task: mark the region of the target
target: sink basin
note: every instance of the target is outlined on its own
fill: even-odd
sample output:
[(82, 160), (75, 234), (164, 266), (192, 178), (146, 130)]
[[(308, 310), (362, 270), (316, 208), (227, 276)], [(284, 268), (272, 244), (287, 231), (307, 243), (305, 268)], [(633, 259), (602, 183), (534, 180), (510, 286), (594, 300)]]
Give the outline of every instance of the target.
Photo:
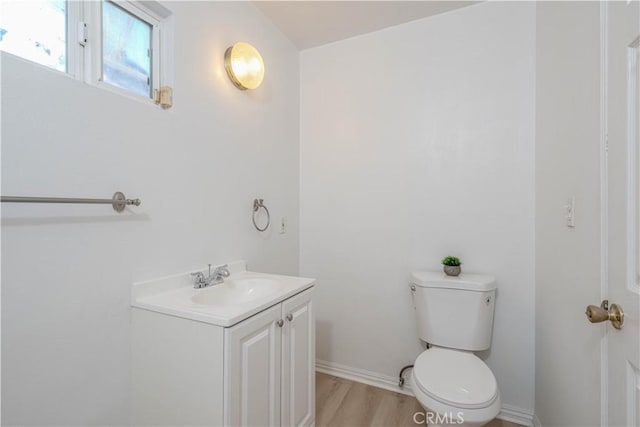
[(247, 303), (264, 298), (276, 293), (283, 288), (283, 284), (275, 280), (264, 278), (241, 278), (237, 279), (227, 279), (221, 284), (208, 288), (202, 289), (190, 299), (197, 304), (210, 306), (217, 305), (235, 305)]
[[(314, 286), (316, 280), (308, 278), (247, 271), (245, 262), (240, 260), (227, 263), (231, 274), (223, 283), (202, 289), (194, 289), (194, 278), (187, 272), (181, 273), (147, 281), (134, 283), (131, 294), (133, 307), (225, 327), (230, 327), (296, 294)], [(199, 271), (206, 271), (205, 267)]]

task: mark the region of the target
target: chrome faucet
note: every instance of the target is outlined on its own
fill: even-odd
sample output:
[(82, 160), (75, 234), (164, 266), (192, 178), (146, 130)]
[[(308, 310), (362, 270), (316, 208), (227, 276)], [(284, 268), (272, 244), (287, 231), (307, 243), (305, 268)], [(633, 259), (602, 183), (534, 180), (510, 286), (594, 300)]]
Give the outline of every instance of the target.
[(213, 274), (211, 271), (211, 264), (208, 264), (209, 271), (208, 272), (208, 278), (201, 272), (195, 272), (190, 274), (195, 277), (194, 288), (198, 289), (219, 284), (223, 282), (225, 277), (229, 277), (230, 273), (227, 264), (218, 267), (214, 269)]

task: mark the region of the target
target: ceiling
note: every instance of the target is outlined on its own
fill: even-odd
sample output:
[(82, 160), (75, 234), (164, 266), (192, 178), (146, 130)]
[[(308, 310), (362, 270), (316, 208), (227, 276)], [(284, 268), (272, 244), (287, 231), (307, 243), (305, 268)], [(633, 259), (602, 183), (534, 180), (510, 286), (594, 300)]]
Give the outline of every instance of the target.
[(414, 20), (438, 14), (477, 3), (477, 1), (254, 1), (255, 5), (300, 49), (306, 49), (408, 22)]

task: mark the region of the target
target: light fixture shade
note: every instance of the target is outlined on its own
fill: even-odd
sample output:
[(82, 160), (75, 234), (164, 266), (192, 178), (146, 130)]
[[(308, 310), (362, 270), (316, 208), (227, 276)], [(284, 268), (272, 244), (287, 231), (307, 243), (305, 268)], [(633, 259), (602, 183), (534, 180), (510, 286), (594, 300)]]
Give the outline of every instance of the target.
[(240, 90), (255, 89), (262, 83), (264, 76), (264, 65), (263, 60), (256, 48), (249, 44), (244, 42), (238, 42), (226, 50), (225, 55), (225, 68), (230, 79)]

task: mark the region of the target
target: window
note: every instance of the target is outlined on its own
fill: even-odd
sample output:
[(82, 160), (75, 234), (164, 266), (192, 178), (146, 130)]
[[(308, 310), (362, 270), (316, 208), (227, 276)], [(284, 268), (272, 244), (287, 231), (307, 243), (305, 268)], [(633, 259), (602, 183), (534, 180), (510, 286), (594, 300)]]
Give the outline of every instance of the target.
[(162, 85), (168, 85), (167, 60), (170, 31), (170, 12), (157, 3), (149, 1), (102, 0), (9, 0), (3, 2), (0, 17), (0, 49), (13, 54), (69, 74), (77, 79), (121, 93), (152, 101), (155, 96), (155, 92)]
[(67, 72), (67, 17), (66, 2), (62, 0), (43, 0), (38, 1), (3, 1), (0, 17), (0, 49), (32, 61), (45, 65), (63, 72)]
[[(105, 82), (140, 95), (150, 97), (152, 96), (152, 78), (155, 73), (152, 60), (154, 27), (157, 27), (139, 17), (122, 7), (110, 1), (104, 1), (102, 12), (102, 78)], [(146, 17), (150, 22), (153, 18)]]

